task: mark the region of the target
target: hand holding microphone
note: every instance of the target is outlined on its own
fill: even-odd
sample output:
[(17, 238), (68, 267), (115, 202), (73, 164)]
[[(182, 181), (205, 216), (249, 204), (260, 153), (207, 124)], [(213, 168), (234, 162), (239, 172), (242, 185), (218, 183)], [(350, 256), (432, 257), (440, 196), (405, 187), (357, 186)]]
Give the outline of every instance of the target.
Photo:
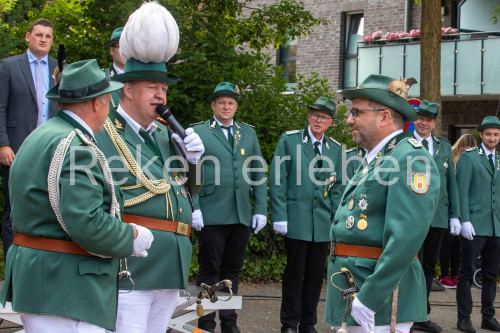
[(177, 121), (168, 108), (164, 105), (161, 104), (156, 107), (156, 111), (161, 117), (167, 121), (174, 134), (172, 134), (172, 138), (177, 142), (183, 151), (184, 154), (187, 161), (192, 164), (196, 164), (201, 157), (205, 150), (204, 146), (201, 139), (198, 134), (194, 132), (193, 128), (187, 128), (185, 131), (183, 128)]

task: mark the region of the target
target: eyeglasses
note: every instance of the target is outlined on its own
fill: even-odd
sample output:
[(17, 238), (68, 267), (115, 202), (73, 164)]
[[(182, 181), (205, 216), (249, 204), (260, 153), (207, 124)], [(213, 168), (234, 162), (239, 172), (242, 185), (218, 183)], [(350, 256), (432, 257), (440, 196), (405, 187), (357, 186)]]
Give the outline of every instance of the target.
[(333, 119), (332, 117), (325, 117), (318, 114), (311, 114), (311, 118), (315, 121), (322, 122), (326, 122), (330, 120), (334, 120)]
[(354, 119), (356, 119), (359, 111), (383, 111), (387, 109), (363, 109), (351, 108), (351, 111), (349, 115)]

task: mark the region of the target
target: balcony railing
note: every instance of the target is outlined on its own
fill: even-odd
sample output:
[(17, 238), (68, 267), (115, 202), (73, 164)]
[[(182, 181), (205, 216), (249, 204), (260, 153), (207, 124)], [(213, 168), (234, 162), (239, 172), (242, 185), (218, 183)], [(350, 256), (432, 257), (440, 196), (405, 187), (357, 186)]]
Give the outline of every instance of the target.
[[(441, 96), (492, 95), (500, 95), (500, 31), (495, 32), (460, 34), (443, 36), (441, 47)], [(404, 77), (413, 77), (420, 83), (420, 40), (408, 38), (384, 42), (377, 41), (371, 44), (359, 42), (357, 52), (356, 86), (371, 74), (382, 74), (397, 78)], [(416, 84), (410, 91), (411, 95), (416, 96), (420, 95), (420, 85)]]

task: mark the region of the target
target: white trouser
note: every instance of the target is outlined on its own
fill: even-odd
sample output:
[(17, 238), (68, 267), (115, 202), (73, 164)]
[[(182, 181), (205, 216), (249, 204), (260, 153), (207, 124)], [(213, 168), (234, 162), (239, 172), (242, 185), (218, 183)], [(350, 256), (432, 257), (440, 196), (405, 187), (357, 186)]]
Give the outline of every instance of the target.
[(120, 293), (118, 296), (118, 309), (116, 327), (116, 333), (165, 333), (169, 322), (173, 314), (178, 303), (179, 293), (179, 289), (163, 289), (159, 290), (134, 290), (128, 293)]
[[(413, 323), (412, 322), (410, 323), (402, 323), (396, 324), (396, 333), (408, 333), (412, 327)], [(360, 326), (347, 326), (347, 332), (350, 333), (368, 333)], [(390, 331), (390, 325), (386, 325), (382, 326), (375, 326), (374, 333), (389, 333)], [(337, 333), (339, 329), (339, 327), (335, 327), (336, 331)]]
[(90, 323), (78, 320), (73, 318), (56, 316), (33, 314), (29, 314), (19, 313), (26, 333), (52, 333), (56, 332), (65, 333), (104, 333), (105, 329)]

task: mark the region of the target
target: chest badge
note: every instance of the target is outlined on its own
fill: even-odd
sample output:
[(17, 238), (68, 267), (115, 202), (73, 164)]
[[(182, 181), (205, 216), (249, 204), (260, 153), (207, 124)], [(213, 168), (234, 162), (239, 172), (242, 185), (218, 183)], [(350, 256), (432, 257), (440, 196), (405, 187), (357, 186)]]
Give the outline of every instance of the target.
[(357, 226), (359, 230), (365, 230), (367, 227), (367, 216), (362, 214), (360, 214), (360, 218), (362, 218), (358, 221)]
[(353, 228), (355, 221), (353, 216), (348, 216), (346, 220), (346, 228), (349, 229), (349, 230)]
[(245, 149), (241, 148), (240, 151), (240, 153), (242, 156), (245, 155)]
[(187, 196), (187, 192), (185, 188), (183, 187), (181, 187), (181, 193), (184, 199), (185, 198), (186, 200)]
[(444, 164), (444, 168), (447, 169), (448, 168), (448, 164), (445, 160)]
[(358, 202), (358, 206), (361, 211), (365, 211), (367, 208), (368, 204), (366, 199), (367, 195), (365, 194), (361, 194), (360, 196), (361, 200)]
[(354, 208), (355, 202), (355, 195), (353, 194), (351, 194), (351, 200), (350, 200), (348, 205), (348, 209), (351, 210)]

